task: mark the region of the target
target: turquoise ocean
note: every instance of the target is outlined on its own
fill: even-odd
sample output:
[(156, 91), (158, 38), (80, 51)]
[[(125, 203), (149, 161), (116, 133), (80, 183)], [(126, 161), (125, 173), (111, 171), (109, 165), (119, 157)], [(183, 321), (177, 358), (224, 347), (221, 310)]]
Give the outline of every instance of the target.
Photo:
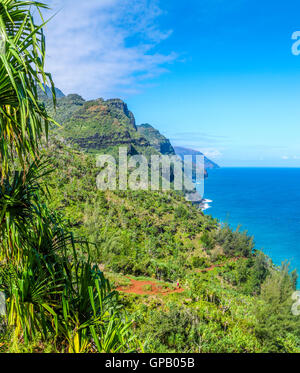
[(207, 208), (204, 213), (219, 219), (222, 223), (228, 223), (233, 229), (240, 225), (243, 230), (247, 230), (249, 234), (254, 236), (255, 242), (255, 247), (271, 257), (275, 264), (280, 265), (282, 261), (287, 260), (291, 263), (291, 269), (296, 269), (300, 275), (300, 168), (222, 168), (209, 171), (209, 175), (205, 182), (205, 189), (204, 196)]

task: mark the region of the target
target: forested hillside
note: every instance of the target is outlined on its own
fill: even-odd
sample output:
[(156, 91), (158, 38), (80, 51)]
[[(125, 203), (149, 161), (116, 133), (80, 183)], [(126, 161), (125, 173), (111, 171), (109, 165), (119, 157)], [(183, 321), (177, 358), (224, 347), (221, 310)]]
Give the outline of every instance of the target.
[(52, 197), (51, 207), (63, 213), (75, 235), (87, 237), (90, 243), (90, 253), (93, 259), (120, 292), (120, 297), (127, 310), (134, 319), (134, 329), (147, 352), (220, 352), (299, 351), (299, 319), (291, 314), (291, 295), (295, 287), (296, 273), (289, 274), (289, 268), (285, 265), (280, 269), (273, 266), (270, 259), (260, 252), (253, 251), (253, 239), (243, 232), (233, 231), (227, 226), (222, 226), (214, 219), (205, 215), (185, 200), (183, 195), (174, 192), (128, 191), (110, 191), (102, 192), (97, 190), (95, 180), (98, 170), (93, 156), (57, 142), (51, 145), (47, 151), (51, 157), (55, 171), (47, 178)]
[[(296, 287), (297, 276), (285, 263), (279, 269), (261, 252), (254, 250), (253, 239), (244, 232), (231, 230), (192, 205), (181, 192), (165, 191), (97, 190), (96, 178), (100, 170), (96, 165), (96, 154), (100, 152), (115, 154), (120, 145), (127, 145), (130, 154), (161, 154), (161, 147), (153, 138), (159, 135), (151, 130), (143, 137), (137, 129), (133, 115), (122, 101), (117, 99), (84, 101), (79, 95), (65, 96), (55, 88), (50, 74), (44, 72), (45, 52), (45, 38), (42, 30), (43, 18), (37, 19), (46, 5), (36, 1), (24, 2), (8, 0), (1, 2), (0, 15), (4, 49), (0, 56), (0, 284), (1, 299), (0, 332), (0, 352), (118, 353), (129, 352), (300, 352), (300, 319), (291, 313), (292, 294)], [(45, 87), (52, 86), (52, 97)], [(44, 89), (43, 101), (39, 89)]]

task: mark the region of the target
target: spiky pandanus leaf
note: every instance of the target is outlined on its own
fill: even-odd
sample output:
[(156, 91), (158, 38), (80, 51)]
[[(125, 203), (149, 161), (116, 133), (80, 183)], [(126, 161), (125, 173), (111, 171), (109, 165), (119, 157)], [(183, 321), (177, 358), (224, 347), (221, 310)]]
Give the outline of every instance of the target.
[(26, 172), (16, 171), (4, 178), (2, 188), (0, 188), (0, 243), (2, 247), (2, 251), (5, 250), (6, 258), (12, 260), (20, 257), (23, 251), (21, 248), (25, 245), (24, 241), (31, 237), (32, 224), (40, 223), (41, 229), (43, 229), (43, 224), (41, 211), (42, 205), (40, 196), (43, 191), (42, 184), (42, 179), (49, 171), (48, 162), (37, 161), (33, 162)]
[(45, 24), (43, 19), (40, 24), (36, 24), (32, 14), (33, 9), (48, 8), (44, 3), (33, 1), (0, 0), (0, 36), (2, 44), (0, 52), (0, 166), (3, 180), (10, 164), (9, 160), (17, 158), (24, 167), (29, 156), (37, 156), (39, 140), (43, 134), (48, 135), (48, 129), (49, 121), (53, 121), (47, 114), (44, 105), (38, 101), (38, 86), (43, 90), (46, 83), (52, 86), (53, 98), (55, 102), (55, 89), (50, 75), (44, 71), (45, 51), (45, 40), (42, 28)]
[[(107, 281), (99, 270), (91, 265), (89, 258), (82, 262), (78, 260), (74, 238), (70, 232), (66, 232), (58, 215), (50, 213), (41, 200), (43, 178), (48, 172), (47, 163), (43, 163), (39, 155), (39, 146), (41, 137), (48, 134), (48, 123), (52, 120), (38, 100), (38, 86), (43, 90), (47, 82), (52, 85), (53, 99), (55, 104), (55, 91), (50, 75), (44, 72), (45, 42), (42, 30), (44, 21), (37, 25), (32, 15), (33, 9), (46, 8), (45, 4), (36, 1), (0, 0), (0, 34), (1, 38), (0, 53), (0, 290), (5, 292), (7, 304), (7, 322), (12, 327), (18, 341), (30, 342), (38, 335), (45, 339), (50, 337), (73, 352), (94, 351), (115, 352), (130, 350), (131, 340), (126, 333), (131, 324), (122, 318), (116, 299), (116, 292), (112, 292)], [(22, 170), (17, 171), (16, 165), (20, 161)]]

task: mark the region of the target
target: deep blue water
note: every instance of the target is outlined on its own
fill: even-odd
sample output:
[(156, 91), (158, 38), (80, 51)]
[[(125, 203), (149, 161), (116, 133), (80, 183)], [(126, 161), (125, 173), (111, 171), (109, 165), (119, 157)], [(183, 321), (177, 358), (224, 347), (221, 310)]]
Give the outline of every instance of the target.
[(270, 256), (275, 264), (279, 264), (286, 259), (290, 261), (292, 269), (296, 268), (300, 275), (300, 168), (222, 168), (209, 171), (209, 176), (205, 183), (205, 199), (213, 200), (208, 204), (212, 207), (204, 211), (223, 222), (228, 222), (234, 229), (239, 224), (255, 238), (256, 248), (261, 249)]

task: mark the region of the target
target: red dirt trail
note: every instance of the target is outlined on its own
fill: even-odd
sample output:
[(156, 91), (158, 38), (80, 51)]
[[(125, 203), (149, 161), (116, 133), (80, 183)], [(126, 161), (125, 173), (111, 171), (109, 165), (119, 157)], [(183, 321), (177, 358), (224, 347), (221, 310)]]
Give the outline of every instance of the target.
[[(128, 277), (125, 277), (131, 281), (131, 282), (130, 286), (120, 286), (116, 288), (116, 290), (122, 292), (127, 293), (131, 293), (143, 295), (154, 295), (156, 294), (165, 295), (173, 293), (180, 293), (184, 291), (184, 289), (180, 288), (180, 287), (174, 290), (162, 289), (159, 285), (158, 283), (151, 281), (141, 281), (132, 279)], [(204, 269), (200, 270), (200, 272), (206, 272), (211, 271), (215, 268), (224, 266), (224, 262), (223, 264), (216, 264)], [(152, 289), (150, 290), (144, 290), (142, 287), (146, 285), (151, 285)], [(236, 257), (230, 261), (235, 262), (239, 259), (247, 259), (243, 257)]]
[[(160, 288), (158, 284), (156, 282), (148, 281), (142, 281), (134, 280), (130, 278), (126, 277), (131, 281), (131, 283), (129, 287), (125, 286), (121, 286), (116, 289), (117, 290), (126, 293), (131, 293), (143, 295), (151, 295), (158, 294), (165, 295), (173, 293), (180, 293), (184, 291), (184, 289), (180, 288), (173, 290), (164, 289)], [(145, 290), (142, 288), (146, 285), (151, 285), (152, 289), (150, 290)]]

